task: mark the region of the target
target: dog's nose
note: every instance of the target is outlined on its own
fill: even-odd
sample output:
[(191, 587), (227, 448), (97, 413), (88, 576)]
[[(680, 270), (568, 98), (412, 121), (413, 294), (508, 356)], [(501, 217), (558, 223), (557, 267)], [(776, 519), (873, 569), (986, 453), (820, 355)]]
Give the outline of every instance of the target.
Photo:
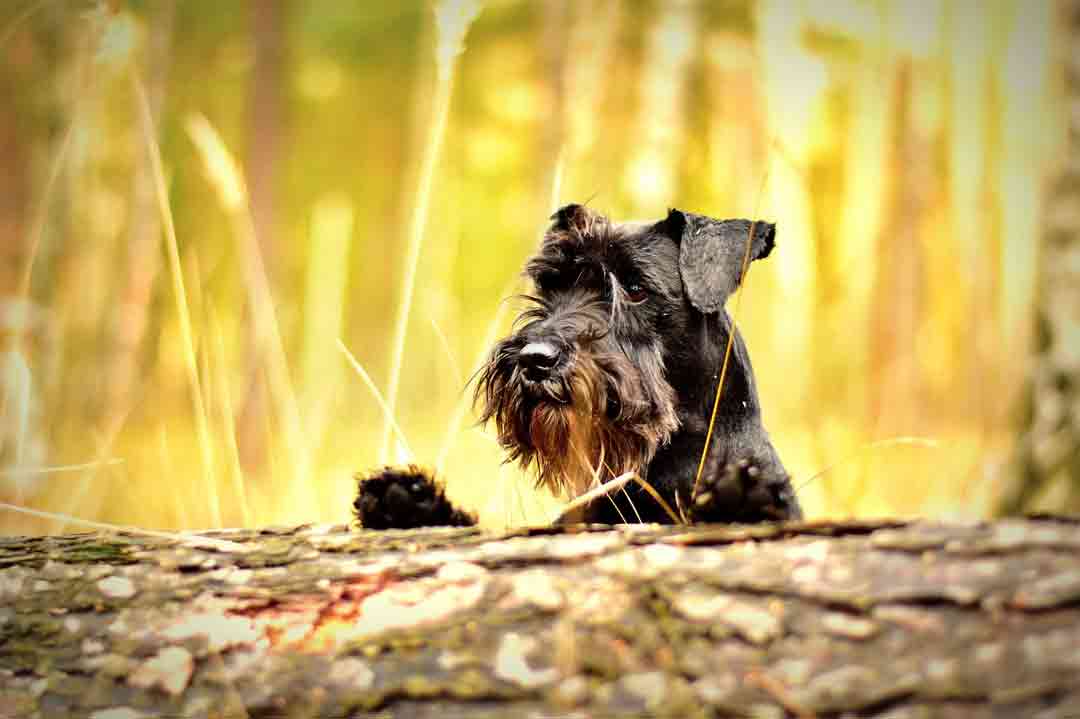
[(545, 376), (555, 367), (559, 360), (559, 349), (554, 345), (547, 342), (529, 342), (518, 353), (518, 363), (531, 379), (541, 379)]

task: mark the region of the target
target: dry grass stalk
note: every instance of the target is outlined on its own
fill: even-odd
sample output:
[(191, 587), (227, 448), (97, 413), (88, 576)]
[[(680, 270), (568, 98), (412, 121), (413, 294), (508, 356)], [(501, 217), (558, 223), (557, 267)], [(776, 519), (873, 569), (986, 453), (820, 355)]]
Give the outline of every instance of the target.
[[(435, 6), (436, 22), (438, 37), (436, 56), (437, 70), (432, 122), (425, 142), (416, 198), (411, 219), (401, 300), (396, 318), (389, 369), (390, 373), (386, 395), (388, 404), (387, 418), (396, 414), (408, 324), (415, 288), (417, 271), (426, 228), (434, 177), (445, 136), (452, 92), (454, 71), (469, 27), (480, 11), (481, 3), (475, 0), (444, 0)], [(384, 427), (379, 457), (379, 462), (385, 464), (389, 457), (392, 428), (388, 419)]]
[(204, 405), (195, 352), (195, 341), (188, 307), (182, 267), (160, 152), (148, 97), (141, 81), (133, 74), (133, 85), (138, 99), (143, 135), (150, 158), (151, 168), (165, 239), (184, 351), (184, 357), (202, 461), (202, 474), (206, 487), (211, 519), (215, 527), (221, 526), (221, 513), (218, 499), (208, 417)]

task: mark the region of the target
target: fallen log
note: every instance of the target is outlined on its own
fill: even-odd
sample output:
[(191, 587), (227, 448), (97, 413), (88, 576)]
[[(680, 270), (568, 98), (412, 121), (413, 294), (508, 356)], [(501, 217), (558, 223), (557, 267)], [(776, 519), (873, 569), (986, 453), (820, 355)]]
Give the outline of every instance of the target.
[(168, 539), (126, 533), (0, 538), (0, 717), (348, 717), (373, 712), (409, 717), (613, 715), (800, 717), (1080, 716), (1080, 522), (1041, 518), (980, 523), (900, 522), (812, 522), (773, 526), (566, 528), (490, 533), (473, 528), (370, 532), (339, 525), (219, 531)]

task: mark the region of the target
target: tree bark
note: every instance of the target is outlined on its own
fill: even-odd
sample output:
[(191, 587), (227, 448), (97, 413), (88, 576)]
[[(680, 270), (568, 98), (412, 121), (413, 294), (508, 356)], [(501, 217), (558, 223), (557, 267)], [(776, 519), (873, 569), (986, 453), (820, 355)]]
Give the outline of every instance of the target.
[[(1070, 0), (1061, 3), (1062, 51), (1064, 62), (1064, 107), (1068, 110), (1066, 141), (1059, 166), (1046, 198), (1040, 262), (1040, 277), (1035, 310), (1036, 328), (1033, 366), (1022, 399), (1021, 436), (1012, 464), (1012, 486), (1000, 503), (1003, 513), (1019, 513), (1041, 503), (1052, 503), (1057, 510), (1080, 511), (1080, 112), (1080, 52), (1080, 1)], [(1050, 493), (1049, 502), (1040, 495)]]
[(1075, 716), (1080, 712), (1080, 521), (1044, 518), (976, 524), (893, 521), (730, 526), (533, 529), (494, 535), (474, 528), (351, 532), (344, 525), (221, 531), (172, 539), (147, 538), (124, 533), (0, 539), (0, 717), (96, 716), (345, 717), (378, 710), (389, 716), (635, 715), (784, 717)]

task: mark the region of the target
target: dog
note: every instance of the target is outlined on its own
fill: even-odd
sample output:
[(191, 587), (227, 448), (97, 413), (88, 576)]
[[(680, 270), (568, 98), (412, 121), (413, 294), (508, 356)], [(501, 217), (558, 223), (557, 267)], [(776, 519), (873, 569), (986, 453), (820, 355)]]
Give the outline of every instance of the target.
[[(750, 262), (766, 258), (775, 246), (775, 224), (741, 219), (720, 220), (674, 209), (657, 222), (614, 222), (584, 205), (570, 204), (556, 211), (537, 254), (526, 263), (525, 272), (535, 288), (511, 335), (497, 342), (477, 376), (474, 396), (482, 423), (492, 422), (509, 459), (534, 472), (538, 484), (579, 503), (559, 521), (614, 524), (632, 522), (756, 522), (802, 518), (802, 513), (789, 477), (763, 425), (758, 395), (747, 347), (723, 305), (740, 285)], [(354, 509), (362, 527), (379, 528), (475, 523), (475, 516), (452, 507), (433, 476), (416, 467), (386, 468), (361, 479)], [(592, 492), (601, 483), (630, 473), (637, 479), (612, 492)]]

